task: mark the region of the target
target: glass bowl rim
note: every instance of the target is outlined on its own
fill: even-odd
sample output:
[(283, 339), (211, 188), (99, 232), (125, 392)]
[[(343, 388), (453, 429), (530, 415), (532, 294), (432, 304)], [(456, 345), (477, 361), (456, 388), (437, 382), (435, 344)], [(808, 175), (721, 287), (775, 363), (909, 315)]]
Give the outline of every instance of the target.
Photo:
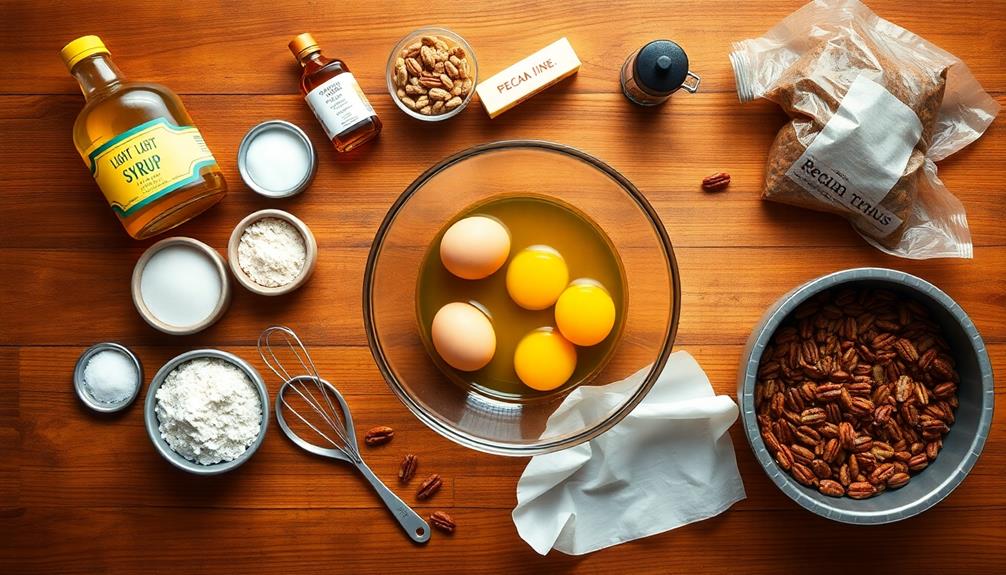
[[(366, 262), (362, 288), (364, 325), (370, 350), (385, 381), (402, 403), (426, 426), (443, 436), (465, 447), (492, 454), (522, 457), (550, 453), (574, 446), (597, 437), (617, 424), (642, 401), (659, 378), (671, 353), (679, 321), (681, 292), (677, 262), (669, 236), (659, 216), (646, 198), (627, 178), (606, 163), (574, 147), (542, 140), (519, 139), (497, 141), (474, 146), (453, 154), (438, 162), (414, 179), (389, 208), (376, 233)], [(659, 353), (642, 383), (627, 401), (600, 423), (569, 437), (527, 445), (522, 445), (476, 437), (446, 424), (426, 411), (403, 388), (393, 373), (377, 337), (373, 306), (374, 270), (388, 233), (401, 210), (414, 194), (434, 176), (465, 159), (490, 152), (511, 149), (543, 150), (561, 154), (588, 164), (615, 181), (643, 213), (656, 235), (664, 254), (671, 285), (669, 294), (671, 314), (664, 332), (663, 343)]]

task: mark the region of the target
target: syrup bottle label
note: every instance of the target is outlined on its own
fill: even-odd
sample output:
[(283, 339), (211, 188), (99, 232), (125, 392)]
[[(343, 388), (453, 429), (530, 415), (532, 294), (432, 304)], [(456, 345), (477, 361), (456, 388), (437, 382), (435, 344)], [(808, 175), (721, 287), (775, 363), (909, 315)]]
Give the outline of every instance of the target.
[(200, 171), (209, 166), (218, 165), (197, 128), (193, 126), (178, 126), (161, 117), (134, 127), (103, 143), (97, 144), (86, 151), (84, 158), (93, 176), (112, 208), (120, 218), (125, 218), (142, 207), (182, 187), (202, 179)]
[(309, 92), (305, 97), (306, 102), (322, 125), (329, 139), (333, 139), (358, 123), (376, 115), (359, 85), (351, 73), (346, 72), (336, 76)]

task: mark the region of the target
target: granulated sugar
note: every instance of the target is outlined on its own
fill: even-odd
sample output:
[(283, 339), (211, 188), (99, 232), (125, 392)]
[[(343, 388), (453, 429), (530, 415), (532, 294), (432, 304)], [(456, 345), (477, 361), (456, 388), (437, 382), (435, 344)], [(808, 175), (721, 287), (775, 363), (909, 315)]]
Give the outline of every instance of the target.
[(108, 349), (96, 354), (90, 358), (85, 368), (83, 376), (85, 386), (95, 400), (103, 403), (114, 404), (122, 402), (134, 395), (139, 382), (138, 374), (134, 364), (127, 356), (118, 350)]
[(192, 461), (205, 465), (235, 460), (252, 444), (260, 433), (262, 410), (261, 400), (253, 384), (242, 370), (229, 362), (214, 358), (201, 358), (186, 362), (170, 372), (156, 393), (157, 402), (156, 411), (161, 436), (175, 452)]

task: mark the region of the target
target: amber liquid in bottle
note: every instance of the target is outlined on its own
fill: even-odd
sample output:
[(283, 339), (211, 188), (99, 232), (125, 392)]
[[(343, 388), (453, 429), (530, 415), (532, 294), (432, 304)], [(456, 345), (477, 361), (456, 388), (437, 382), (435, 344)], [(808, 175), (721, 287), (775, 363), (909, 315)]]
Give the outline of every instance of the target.
[[(303, 68), (300, 85), (301, 91), (336, 148), (340, 152), (347, 152), (377, 137), (382, 128), (382, 123), (372, 108), (344, 62), (322, 55), (320, 49), (309, 34), (301, 34), (290, 43), (290, 48)], [(342, 79), (341, 86), (347, 91), (346, 96), (350, 100), (328, 98), (327, 102), (322, 102), (317, 90), (324, 90), (337, 78)]]
[[(193, 122), (176, 95), (165, 87), (155, 84), (128, 82), (105, 52), (79, 60), (70, 71), (80, 84), (86, 103), (76, 120), (73, 130), (74, 144), (86, 161), (86, 151), (111, 140), (126, 132), (150, 121), (162, 118), (173, 126), (191, 127)], [(190, 181), (124, 214), (117, 212), (120, 220), (129, 235), (137, 239), (148, 238), (179, 225), (201, 213), (221, 200), (226, 193), (226, 183), (218, 165), (214, 163), (200, 168)]]

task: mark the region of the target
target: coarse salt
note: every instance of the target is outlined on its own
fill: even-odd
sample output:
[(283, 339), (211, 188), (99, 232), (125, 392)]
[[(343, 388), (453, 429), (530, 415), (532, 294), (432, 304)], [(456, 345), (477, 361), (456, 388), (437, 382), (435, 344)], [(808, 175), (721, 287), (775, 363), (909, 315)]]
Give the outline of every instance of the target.
[(156, 414), (158, 418), (160, 435), (173, 450), (189, 460), (205, 465), (231, 461), (243, 454), (259, 435), (261, 429), (262, 405), (258, 392), (244, 371), (228, 361), (215, 358), (198, 358), (184, 363), (170, 372), (156, 393)]
[(111, 349), (106, 349), (95, 354), (88, 360), (83, 373), (84, 385), (87, 390), (96, 401), (103, 403), (114, 404), (122, 402), (132, 397), (139, 384), (139, 379), (136, 367), (128, 356), (119, 351)]
[(302, 273), (306, 260), (306, 243), (304, 238), (295, 226), (280, 218), (266, 217), (252, 223), (243, 230), (238, 249), (238, 262), (241, 268), (252, 281), (264, 287), (280, 287), (292, 282)]

